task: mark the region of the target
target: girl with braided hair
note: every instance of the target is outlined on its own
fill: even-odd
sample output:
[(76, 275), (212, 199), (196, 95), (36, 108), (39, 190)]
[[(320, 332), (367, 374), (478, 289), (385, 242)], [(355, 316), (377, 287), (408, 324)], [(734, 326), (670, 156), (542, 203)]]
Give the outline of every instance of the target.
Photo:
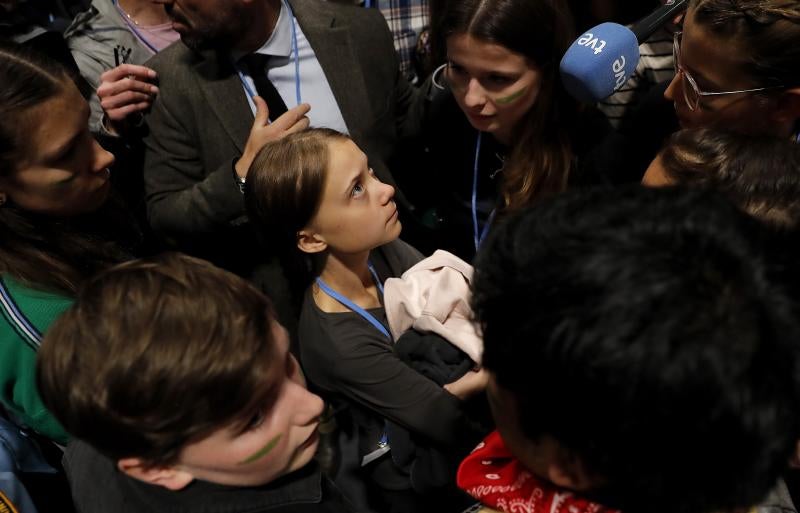
[(771, 135), (784, 138), (798, 137), (800, 114), (800, 3), (795, 0), (692, 0), (685, 17), (682, 32), (676, 33), (674, 44), (676, 75), (664, 95), (673, 102), (682, 127), (721, 127), (741, 133)]

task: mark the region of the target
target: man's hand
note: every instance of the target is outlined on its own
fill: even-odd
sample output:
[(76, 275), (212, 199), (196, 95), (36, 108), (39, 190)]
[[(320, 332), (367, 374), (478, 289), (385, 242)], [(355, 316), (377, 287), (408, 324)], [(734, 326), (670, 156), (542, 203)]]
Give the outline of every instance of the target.
[(122, 64), (103, 73), (100, 78), (101, 82), (96, 91), (107, 120), (111, 124), (106, 128), (119, 132), (126, 119), (134, 113), (141, 113), (149, 108), (158, 92), (158, 88), (151, 83), (157, 76), (155, 71), (147, 67), (130, 64)]
[(257, 96), (252, 99), (256, 106), (256, 115), (242, 156), (235, 165), (236, 174), (241, 178), (245, 178), (254, 159), (263, 146), (269, 142), (278, 140), (289, 134), (307, 129), (310, 121), (306, 115), (310, 109), (310, 105), (303, 103), (289, 110), (269, 124), (269, 113), (266, 101)]

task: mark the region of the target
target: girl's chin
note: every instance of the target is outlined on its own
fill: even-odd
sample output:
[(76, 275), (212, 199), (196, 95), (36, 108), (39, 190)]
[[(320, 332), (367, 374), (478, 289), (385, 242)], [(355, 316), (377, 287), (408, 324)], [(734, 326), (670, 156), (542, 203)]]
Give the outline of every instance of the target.
[(387, 232), (387, 237), (380, 245), (388, 244), (388, 243), (396, 241), (399, 238), (402, 231), (402, 227), (401, 222), (398, 220), (393, 223)]

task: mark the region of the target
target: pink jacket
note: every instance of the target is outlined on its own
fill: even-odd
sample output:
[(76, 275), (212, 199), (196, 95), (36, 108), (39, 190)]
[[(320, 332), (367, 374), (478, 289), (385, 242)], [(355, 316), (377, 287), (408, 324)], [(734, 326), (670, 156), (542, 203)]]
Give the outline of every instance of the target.
[(390, 330), (394, 339), (398, 339), (405, 331), (412, 328), (421, 332), (430, 332), (438, 334), (466, 353), (477, 364), (481, 363), (483, 344), (477, 326), (472, 320), (472, 311), (469, 303), (471, 294), (469, 287), (473, 272), (472, 266), (449, 252), (438, 250), (431, 256), (421, 261), (406, 271), (401, 278), (389, 278), (384, 285), (384, 304)]

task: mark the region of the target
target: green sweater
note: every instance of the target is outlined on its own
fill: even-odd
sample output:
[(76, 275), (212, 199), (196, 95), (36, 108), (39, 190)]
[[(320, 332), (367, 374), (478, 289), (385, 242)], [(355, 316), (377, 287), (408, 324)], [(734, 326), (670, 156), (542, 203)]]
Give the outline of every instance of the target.
[[(0, 388), (0, 400), (5, 408), (28, 426), (42, 435), (63, 445), (68, 441), (68, 435), (50, 412), (44, 406), (37, 390), (35, 376), (37, 347), (18, 329), (5, 308), (0, 308)], [(22, 284), (8, 276), (2, 276), (3, 280), (14, 304), (42, 335), (47, 330), (53, 321), (73, 303), (73, 299), (56, 294), (33, 289)]]

